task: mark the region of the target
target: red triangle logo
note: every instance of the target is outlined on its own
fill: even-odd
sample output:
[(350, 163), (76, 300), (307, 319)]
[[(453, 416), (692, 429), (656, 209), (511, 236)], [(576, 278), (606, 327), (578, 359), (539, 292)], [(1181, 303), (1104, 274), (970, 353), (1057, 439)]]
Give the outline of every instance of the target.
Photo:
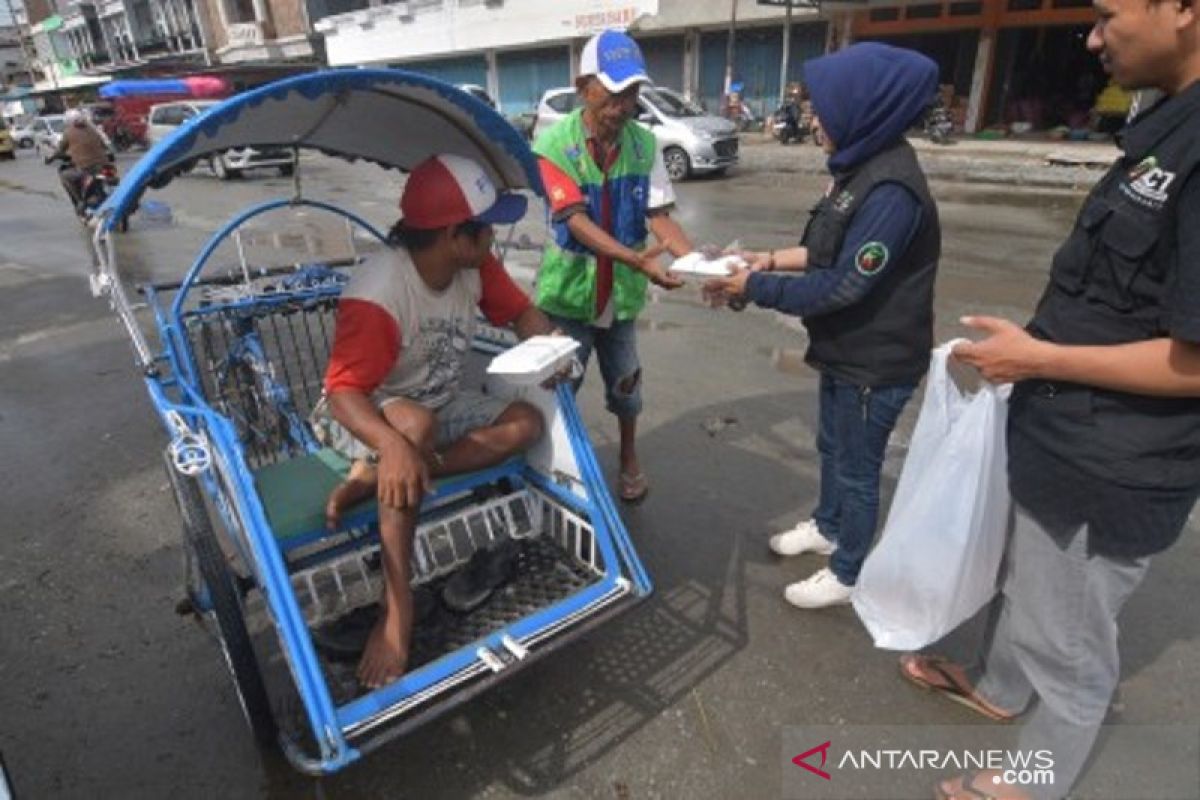
[(792, 760), (793, 764), (827, 780), (831, 780), (831, 775), (823, 770), (806, 762), (808, 758), (819, 752), (820, 754), (820, 767), (824, 767), (826, 763), (828, 750), (831, 745), (831, 740), (826, 742), (796, 756)]

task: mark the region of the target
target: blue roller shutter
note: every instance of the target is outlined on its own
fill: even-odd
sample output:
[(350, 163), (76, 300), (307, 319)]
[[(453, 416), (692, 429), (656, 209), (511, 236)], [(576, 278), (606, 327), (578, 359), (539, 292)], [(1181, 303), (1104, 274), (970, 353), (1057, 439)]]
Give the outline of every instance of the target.
[(684, 88), (683, 83), (683, 66), (684, 42), (682, 37), (655, 37), (651, 38), (637, 39), (644, 56), (649, 76), (654, 84), (667, 87), (682, 92)]
[[(743, 98), (759, 117), (771, 113), (777, 105), (780, 93), (779, 76), (782, 60), (782, 26), (738, 30), (735, 50), (734, 81), (743, 83)], [(726, 31), (703, 34), (701, 46), (700, 93), (706, 108), (715, 113), (721, 109), (725, 69)], [(826, 23), (794, 24), (792, 28), (791, 51), (789, 55), (789, 80), (803, 80), (803, 62), (823, 53), (826, 35)]]
[(497, 65), (499, 76), (499, 100), (503, 113), (510, 116), (535, 110), (540, 97), (547, 89), (570, 86), (570, 68), (568, 50), (566, 46), (529, 51), (497, 54)]
[(789, 58), (788, 81), (803, 81), (803, 65), (805, 61), (824, 54), (827, 36), (827, 23), (823, 22), (802, 24), (793, 24)]
[(487, 65), (483, 55), (453, 58), (407, 62), (393, 65), (399, 68), (421, 73), (454, 84), (469, 83), (487, 87)]

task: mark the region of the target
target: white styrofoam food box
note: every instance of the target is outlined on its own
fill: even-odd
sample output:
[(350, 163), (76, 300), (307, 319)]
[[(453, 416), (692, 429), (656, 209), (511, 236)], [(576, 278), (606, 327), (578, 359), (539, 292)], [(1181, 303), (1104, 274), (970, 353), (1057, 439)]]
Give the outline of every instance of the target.
[(746, 262), (739, 255), (728, 255), (709, 260), (701, 251), (694, 251), (676, 259), (669, 267), (670, 271), (685, 274), (707, 277), (726, 277), (731, 274), (736, 267), (745, 266)]
[(566, 367), (580, 343), (568, 336), (549, 336), (533, 336), (493, 358), (487, 369), (488, 374), (503, 377), (517, 384), (531, 384), (544, 382)]

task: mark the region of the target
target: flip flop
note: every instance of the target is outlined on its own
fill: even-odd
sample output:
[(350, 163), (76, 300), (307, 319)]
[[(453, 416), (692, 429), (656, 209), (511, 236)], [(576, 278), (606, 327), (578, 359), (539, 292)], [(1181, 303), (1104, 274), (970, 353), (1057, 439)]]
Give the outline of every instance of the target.
[(640, 472), (635, 475), (630, 475), (621, 471), (619, 475), (619, 497), (624, 503), (637, 504), (644, 500), (649, 491), (649, 484), (644, 472)]
[[(981, 698), (970, 683), (959, 677), (950, 668), (962, 669), (953, 662), (941, 656), (909, 653), (900, 658), (900, 674), (908, 681), (921, 688), (941, 695), (994, 721), (1001, 722), (1011, 722), (1018, 714), (1006, 712), (991, 705)], [(931, 680), (928, 673), (932, 673), (937, 680)]]
[[(1001, 787), (988, 780), (982, 789), (976, 782), (981, 776), (982, 772), (966, 773), (959, 778), (960, 784), (958, 789), (948, 793), (943, 786), (945, 781), (938, 782), (934, 787), (936, 800), (954, 800), (966, 794), (978, 800), (1028, 800), (1029, 796), (1015, 787), (1005, 786)], [(1006, 792), (1014, 789), (1018, 794), (995, 794), (996, 789)]]

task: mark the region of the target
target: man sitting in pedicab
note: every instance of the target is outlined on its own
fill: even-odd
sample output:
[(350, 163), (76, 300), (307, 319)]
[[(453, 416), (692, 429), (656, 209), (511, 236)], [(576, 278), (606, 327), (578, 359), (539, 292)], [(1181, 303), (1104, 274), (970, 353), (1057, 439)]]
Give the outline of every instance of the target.
[(327, 525), (336, 531), (341, 512), (375, 493), (378, 499), (383, 575), (382, 612), (370, 634), (357, 669), (359, 683), (372, 690), (399, 678), (406, 670), (414, 615), (409, 578), (413, 539), (422, 498), (438, 476), (479, 470), (499, 463), (535, 444), (545, 430), (541, 413), (529, 402), (511, 402), (459, 387), (464, 361), (473, 339), (477, 309), (494, 325), (511, 325), (520, 338), (550, 333), (553, 325), (512, 280), (492, 251), (493, 224), (512, 224), (524, 216), (528, 202), (521, 194), (499, 193), (483, 169), (471, 159), (443, 154), (422, 162), (411, 173), (400, 199), (401, 218), (389, 232), (387, 249), (370, 257), (354, 272), (339, 301), (335, 337), (324, 381), (325, 395), (312, 416), (318, 439), (354, 463), (347, 479), (330, 496), (326, 509)]

